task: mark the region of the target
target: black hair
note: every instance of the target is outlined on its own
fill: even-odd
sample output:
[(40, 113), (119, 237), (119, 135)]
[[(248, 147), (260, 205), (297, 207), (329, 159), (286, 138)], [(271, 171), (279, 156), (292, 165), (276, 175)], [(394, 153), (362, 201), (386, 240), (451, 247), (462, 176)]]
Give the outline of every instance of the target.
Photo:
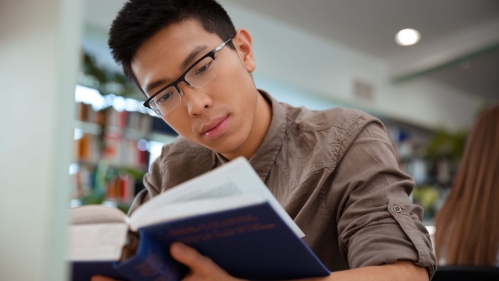
[[(214, 0), (129, 0), (118, 13), (111, 26), (108, 43), (115, 61), (123, 67), (124, 74), (142, 91), (142, 90), (131, 68), (131, 63), (138, 49), (150, 38), (167, 26), (187, 20), (197, 20), (206, 31), (212, 33), (217, 34), (223, 41), (234, 36), (236, 32), (235, 28), (230, 18), (224, 8)], [(231, 41), (228, 45), (231, 49), (236, 49)]]

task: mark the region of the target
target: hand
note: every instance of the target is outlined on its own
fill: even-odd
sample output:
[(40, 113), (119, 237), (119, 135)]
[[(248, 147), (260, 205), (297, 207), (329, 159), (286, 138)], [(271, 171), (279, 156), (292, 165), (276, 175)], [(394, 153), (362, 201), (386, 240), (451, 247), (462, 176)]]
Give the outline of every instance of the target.
[[(182, 281), (196, 281), (200, 280), (207, 281), (243, 281), (231, 276), (217, 265), (210, 259), (198, 253), (196, 250), (178, 242), (172, 244), (170, 248), (171, 255), (179, 262), (189, 267), (191, 270)], [(101, 276), (93, 276), (91, 281), (117, 281), (114, 279)]]
[[(195, 250), (181, 243), (176, 242), (172, 244), (170, 248), (171, 255), (179, 262), (189, 267), (191, 271), (187, 275), (182, 281), (196, 281), (200, 280), (207, 281), (241, 281), (241, 279), (238, 279), (231, 276), (225, 271), (222, 269), (210, 259), (200, 254)], [(107, 281), (106, 279), (101, 281)]]

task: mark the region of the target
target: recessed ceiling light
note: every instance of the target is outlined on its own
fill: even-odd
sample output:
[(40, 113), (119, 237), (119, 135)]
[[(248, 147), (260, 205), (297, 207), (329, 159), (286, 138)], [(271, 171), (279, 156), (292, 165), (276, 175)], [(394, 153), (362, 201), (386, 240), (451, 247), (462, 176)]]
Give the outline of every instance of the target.
[(416, 44), (420, 39), (420, 34), (417, 30), (413, 29), (404, 29), (399, 31), (395, 37), (395, 39), (396, 43), (402, 46), (408, 46)]

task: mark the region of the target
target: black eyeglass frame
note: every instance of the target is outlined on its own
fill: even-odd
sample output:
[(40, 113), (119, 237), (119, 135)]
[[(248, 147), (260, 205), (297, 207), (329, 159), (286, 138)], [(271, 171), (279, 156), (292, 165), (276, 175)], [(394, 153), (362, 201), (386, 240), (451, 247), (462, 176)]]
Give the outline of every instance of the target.
[(151, 100), (152, 100), (159, 94), (164, 90), (168, 88), (173, 86), (176, 89), (180, 96), (184, 94), (178, 86), (179, 83), (184, 82), (188, 85), (188, 87), (192, 88), (196, 87), (191, 84), (185, 79), (186, 74), (192, 69), (200, 62), (207, 57), (211, 57), (214, 61), (215, 59), (216, 61), (215, 54), (219, 51), (233, 39), (233, 37), (231, 37), (212, 50), (192, 64), (178, 79), (162, 88), (155, 93), (144, 102), (143, 105), (148, 108), (154, 111), (149, 104)]

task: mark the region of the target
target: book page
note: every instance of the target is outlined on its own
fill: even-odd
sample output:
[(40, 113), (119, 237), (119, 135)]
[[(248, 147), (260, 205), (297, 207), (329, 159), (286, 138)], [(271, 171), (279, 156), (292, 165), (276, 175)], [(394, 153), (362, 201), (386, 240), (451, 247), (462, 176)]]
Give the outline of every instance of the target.
[(146, 216), (137, 218), (133, 216), (130, 221), (130, 230), (135, 231), (141, 227), (182, 218), (214, 212), (222, 211), (254, 205), (265, 202), (257, 195), (253, 194), (240, 195), (242, 196), (226, 198), (205, 199), (194, 201), (190, 201), (183, 203), (178, 203), (162, 207), (148, 212)]
[(264, 201), (268, 201), (289, 227), (300, 237), (306, 236), (304, 234), (286, 212), (258, 176), (246, 159), (240, 157), (216, 169), (177, 186), (157, 196), (137, 209), (131, 216), (131, 220), (136, 222), (135, 225), (138, 225), (141, 218), (146, 217), (148, 213), (156, 209), (179, 202), (196, 201), (201, 199), (214, 198), (229, 198), (247, 194), (253, 194), (258, 196)]
[(68, 259), (71, 261), (116, 261), (120, 259), (123, 246), (125, 245), (128, 231), (128, 225), (123, 223), (112, 223), (108, 224), (97, 224), (73, 225), (69, 227), (69, 248)]
[(84, 206), (69, 209), (70, 224), (74, 225), (87, 224), (114, 223), (126, 223), (126, 215), (122, 211), (118, 209), (100, 205), (86, 205)]
[(204, 188), (177, 198), (174, 202), (177, 203), (207, 199), (221, 198), (228, 197), (238, 196), (243, 194), (241, 190), (239, 190), (237, 186), (233, 183), (229, 181), (230, 182), (223, 183), (217, 186), (214, 186), (210, 188)]

